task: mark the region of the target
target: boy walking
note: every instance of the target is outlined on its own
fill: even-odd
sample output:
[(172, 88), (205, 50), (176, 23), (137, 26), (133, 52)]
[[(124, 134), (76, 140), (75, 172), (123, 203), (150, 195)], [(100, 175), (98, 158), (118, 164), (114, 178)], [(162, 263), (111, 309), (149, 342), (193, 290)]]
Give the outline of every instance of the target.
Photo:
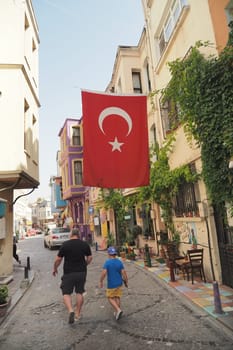
[(121, 260), (116, 257), (117, 253), (116, 249), (113, 247), (108, 247), (108, 258), (105, 262), (103, 266), (103, 270), (100, 277), (100, 288), (104, 287), (103, 286), (103, 281), (107, 275), (107, 286), (106, 295), (110, 304), (113, 308), (115, 312), (114, 313), (116, 320), (119, 320), (122, 315), (123, 311), (121, 309), (120, 303), (120, 299), (122, 295), (122, 285), (123, 281), (127, 287), (128, 283), (128, 278), (123, 264)]

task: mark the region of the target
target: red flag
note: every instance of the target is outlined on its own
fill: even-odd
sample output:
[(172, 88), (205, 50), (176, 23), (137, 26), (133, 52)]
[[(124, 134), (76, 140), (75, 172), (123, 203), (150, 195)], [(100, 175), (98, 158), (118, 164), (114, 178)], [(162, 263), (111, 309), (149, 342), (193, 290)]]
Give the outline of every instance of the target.
[(83, 127), (83, 185), (104, 188), (131, 188), (149, 185), (149, 154), (148, 139), (147, 116), (147, 99), (145, 95), (126, 95), (104, 94), (86, 91), (82, 91)]

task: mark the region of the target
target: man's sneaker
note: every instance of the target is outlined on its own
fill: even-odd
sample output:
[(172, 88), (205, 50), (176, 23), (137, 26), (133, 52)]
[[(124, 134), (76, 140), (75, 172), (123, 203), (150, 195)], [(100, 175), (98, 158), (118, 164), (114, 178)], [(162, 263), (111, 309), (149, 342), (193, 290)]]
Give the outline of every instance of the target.
[(121, 311), (120, 309), (116, 314), (116, 320), (119, 320), (121, 317), (123, 313), (122, 309)]
[(69, 317), (68, 323), (71, 324), (75, 323), (74, 322), (75, 315), (74, 312), (70, 312)]

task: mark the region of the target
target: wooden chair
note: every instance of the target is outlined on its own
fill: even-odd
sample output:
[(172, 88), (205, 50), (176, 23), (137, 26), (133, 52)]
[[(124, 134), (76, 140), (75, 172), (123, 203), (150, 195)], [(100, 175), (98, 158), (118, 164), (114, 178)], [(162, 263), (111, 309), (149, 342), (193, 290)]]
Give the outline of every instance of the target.
[(178, 247), (176, 243), (168, 243), (167, 246), (166, 252), (166, 256), (167, 260), (173, 264), (174, 272), (177, 273), (177, 268), (179, 268), (177, 264), (176, 265), (176, 260), (183, 259), (183, 258), (184, 257), (179, 255)]
[(187, 251), (189, 259), (189, 263), (187, 267), (187, 268), (191, 274), (192, 281), (192, 285), (194, 282), (194, 275), (196, 271), (200, 273), (201, 280), (202, 279), (204, 279), (205, 284), (206, 282), (206, 280), (203, 265), (203, 249), (192, 249), (194, 250), (189, 250)]

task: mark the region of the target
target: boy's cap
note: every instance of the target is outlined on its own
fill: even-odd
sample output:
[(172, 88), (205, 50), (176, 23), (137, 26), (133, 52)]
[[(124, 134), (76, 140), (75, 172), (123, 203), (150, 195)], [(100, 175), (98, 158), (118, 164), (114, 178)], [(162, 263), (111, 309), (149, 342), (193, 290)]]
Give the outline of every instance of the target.
[(109, 255), (116, 255), (117, 253), (116, 249), (113, 247), (109, 247), (108, 250), (107, 249)]

